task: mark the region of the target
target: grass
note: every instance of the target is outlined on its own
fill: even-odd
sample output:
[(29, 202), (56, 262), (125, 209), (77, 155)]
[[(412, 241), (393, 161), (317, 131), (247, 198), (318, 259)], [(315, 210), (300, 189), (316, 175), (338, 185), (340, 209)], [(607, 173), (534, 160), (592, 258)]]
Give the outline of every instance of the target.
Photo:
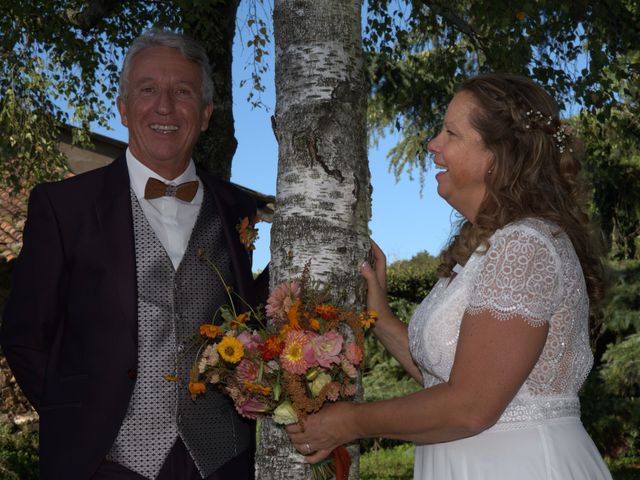
[(614, 480), (640, 480), (640, 458), (624, 458), (610, 461), (609, 466)]
[[(38, 476), (38, 437), (37, 432), (32, 432), (14, 427), (6, 424), (0, 424), (0, 480), (36, 480)], [(406, 443), (385, 449), (376, 449), (363, 453), (360, 459), (360, 480), (411, 480), (413, 475), (414, 444)], [(627, 458), (611, 461), (609, 465), (614, 480), (640, 480), (640, 458)]]
[[(392, 448), (372, 450), (362, 454), (360, 461), (360, 480), (413, 480), (413, 468), (414, 448), (413, 444), (407, 443)], [(612, 461), (609, 465), (614, 480), (640, 480), (640, 458), (629, 458)]]

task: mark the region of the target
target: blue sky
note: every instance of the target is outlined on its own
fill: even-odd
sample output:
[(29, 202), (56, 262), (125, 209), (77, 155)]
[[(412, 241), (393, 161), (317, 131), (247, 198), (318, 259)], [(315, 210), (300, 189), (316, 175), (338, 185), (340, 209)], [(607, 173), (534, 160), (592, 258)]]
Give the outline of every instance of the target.
[[(417, 253), (424, 250), (436, 256), (447, 241), (456, 218), (451, 209), (436, 193), (435, 170), (427, 171), (422, 198), (418, 180), (411, 181), (406, 174), (397, 183), (393, 174), (388, 171), (387, 152), (394, 144), (395, 138), (390, 136), (380, 140), (378, 147), (369, 150), (369, 160), (373, 187), (372, 208), (372, 219), (369, 225), (372, 237), (386, 253), (389, 261), (410, 258)], [(239, 82), (250, 79), (250, 61), (252, 52), (245, 47), (248, 33), (241, 28), (235, 39), (233, 75), (235, 128), (238, 148), (232, 164), (232, 181), (267, 194), (276, 194), (277, 156), (277, 143), (271, 129), (270, 117), (275, 109), (275, 90), (273, 76), (273, 44), (268, 58), (269, 70), (263, 79), (266, 89), (261, 98), (266, 108), (253, 109), (247, 101), (249, 80), (242, 89)], [(258, 226), (260, 233), (254, 254), (254, 269), (260, 270), (268, 263), (270, 225), (261, 222)], [(127, 130), (121, 126), (119, 117), (116, 113), (110, 125), (114, 130), (106, 131), (96, 128), (97, 132), (123, 141), (127, 141)], [(238, 18), (242, 21), (241, 12)]]

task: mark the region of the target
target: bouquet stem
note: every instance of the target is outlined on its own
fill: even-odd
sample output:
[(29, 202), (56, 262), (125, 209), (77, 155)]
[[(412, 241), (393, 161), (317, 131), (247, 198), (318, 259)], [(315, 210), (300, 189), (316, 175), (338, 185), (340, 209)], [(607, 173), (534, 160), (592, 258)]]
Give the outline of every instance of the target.
[(312, 472), (313, 480), (328, 480), (332, 478), (336, 480), (348, 480), (349, 470), (351, 463), (351, 459), (347, 449), (343, 446), (339, 446), (332, 451), (329, 458), (316, 464), (312, 465)]

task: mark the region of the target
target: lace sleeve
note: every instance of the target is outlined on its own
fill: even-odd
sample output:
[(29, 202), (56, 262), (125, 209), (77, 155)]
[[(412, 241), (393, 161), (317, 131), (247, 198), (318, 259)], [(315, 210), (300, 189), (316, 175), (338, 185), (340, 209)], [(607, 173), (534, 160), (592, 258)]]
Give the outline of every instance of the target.
[(495, 235), (491, 240), (491, 246), (485, 255), (484, 262), (471, 293), (469, 306), (467, 311), (472, 314), (490, 309), (499, 319), (505, 320), (515, 315), (523, 315), (532, 326), (539, 326), (550, 319), (558, 303), (560, 271), (559, 258), (549, 239), (532, 229), (517, 227), (503, 234)]

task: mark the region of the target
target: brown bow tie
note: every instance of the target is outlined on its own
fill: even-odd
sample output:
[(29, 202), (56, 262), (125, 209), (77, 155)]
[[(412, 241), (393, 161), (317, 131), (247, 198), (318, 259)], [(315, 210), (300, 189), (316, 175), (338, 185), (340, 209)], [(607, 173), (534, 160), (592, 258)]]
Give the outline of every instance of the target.
[(163, 196), (174, 196), (179, 199), (186, 202), (191, 202), (193, 199), (198, 189), (199, 183), (197, 180), (183, 183), (179, 185), (168, 185), (156, 178), (150, 177), (146, 183), (144, 197), (146, 199), (152, 199), (159, 198)]

